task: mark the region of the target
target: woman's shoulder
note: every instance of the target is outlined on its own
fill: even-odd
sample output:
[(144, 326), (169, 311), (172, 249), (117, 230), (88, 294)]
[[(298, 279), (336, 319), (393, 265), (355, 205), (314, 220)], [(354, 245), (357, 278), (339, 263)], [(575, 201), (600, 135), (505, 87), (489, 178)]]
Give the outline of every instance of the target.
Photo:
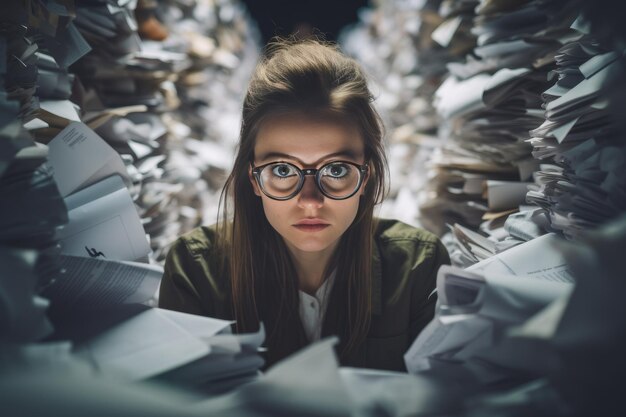
[(218, 271), (223, 265), (224, 256), (220, 255), (220, 250), (219, 237), (216, 225), (209, 226), (199, 226), (180, 236), (170, 247), (166, 261), (166, 265), (179, 265), (181, 269), (187, 270), (198, 269), (204, 274), (210, 271)]
[(406, 241), (418, 242), (422, 242), (426, 244), (437, 244), (440, 242), (438, 237), (434, 234), (424, 229), (413, 226), (398, 220), (378, 218), (375, 233), (375, 239), (380, 242), (385, 243), (390, 243)]
[(161, 284), (159, 306), (174, 310), (220, 318), (229, 318), (228, 289), (228, 275), (224, 273), (223, 257), (218, 256), (218, 239), (215, 226), (200, 226), (180, 236), (170, 247), (164, 266), (164, 274)]
[(209, 226), (200, 226), (193, 229), (180, 236), (173, 244), (172, 248), (180, 249), (184, 249), (192, 255), (205, 255), (212, 252), (217, 245), (218, 241), (218, 238), (216, 225), (211, 225)]
[(433, 260), (437, 262), (449, 263), (449, 257), (446, 248), (435, 234), (421, 228), (410, 225), (401, 221), (388, 219), (377, 219), (378, 223), (376, 229), (374, 238), (380, 257), (387, 263), (407, 262), (413, 264), (422, 263), (426, 261)]

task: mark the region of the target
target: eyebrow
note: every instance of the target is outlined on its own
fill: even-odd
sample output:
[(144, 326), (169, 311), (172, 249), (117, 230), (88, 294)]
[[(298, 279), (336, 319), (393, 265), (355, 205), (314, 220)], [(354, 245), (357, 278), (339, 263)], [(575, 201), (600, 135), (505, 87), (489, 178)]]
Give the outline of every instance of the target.
[(321, 162), (325, 160), (337, 157), (342, 157), (350, 159), (356, 161), (360, 155), (353, 150), (349, 149), (345, 149), (331, 154), (326, 155), (310, 164), (308, 164), (296, 157), (291, 155), (279, 152), (269, 152), (261, 155), (260, 160), (260, 164), (270, 159), (274, 159), (278, 158), (287, 159), (293, 160), (298, 162), (304, 166), (308, 165), (315, 166)]

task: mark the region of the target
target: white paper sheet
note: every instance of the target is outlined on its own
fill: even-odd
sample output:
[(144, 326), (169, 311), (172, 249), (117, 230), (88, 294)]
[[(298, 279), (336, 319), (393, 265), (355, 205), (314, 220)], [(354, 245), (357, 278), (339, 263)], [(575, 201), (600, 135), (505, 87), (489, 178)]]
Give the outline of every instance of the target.
[(161, 266), (134, 262), (118, 261), (61, 255), (61, 264), (63, 271), (50, 286), (46, 288), (43, 294), (62, 309), (72, 309), (73, 307), (90, 308), (119, 304), (145, 303), (157, 292), (164, 270)]
[(467, 268), (468, 271), (489, 273), (494, 274), (501, 273), (505, 275), (523, 275), (532, 278), (564, 282), (574, 282), (564, 257), (558, 247), (560, 238), (553, 234), (546, 234), (505, 251), (471, 266)]
[(131, 184), (124, 164), (118, 153), (86, 125), (79, 122), (74, 122), (61, 131), (49, 144), (49, 163), (53, 170), (54, 176), (62, 196), (66, 196), (74, 192), (97, 182), (102, 179), (115, 174), (120, 175), (127, 185)]
[(447, 316), (437, 317), (427, 325), (404, 355), (405, 364), (409, 373), (415, 373), (431, 368), (427, 357), (440, 353), (460, 348), (485, 332), (489, 332), (492, 327), (492, 323), (488, 320), (475, 315), (453, 315)]
[(119, 176), (113, 175), (70, 196), (65, 199), (68, 210), (69, 223), (57, 230), (55, 236), (61, 246), (62, 253), (67, 255), (131, 261), (139, 260), (149, 254), (151, 250), (138, 214), (127, 188)]
[(104, 373), (116, 375), (125, 379), (138, 380), (150, 377), (175, 368), (191, 361), (207, 355), (210, 351), (210, 347), (185, 330), (177, 323), (172, 320), (160, 309), (154, 308), (141, 313), (102, 333), (79, 348), (79, 354), (88, 357), (95, 362)]
[(487, 180), (487, 188), (488, 204), (491, 211), (502, 211), (508, 209), (515, 208), (524, 203), (528, 187), (531, 183), (508, 181)]

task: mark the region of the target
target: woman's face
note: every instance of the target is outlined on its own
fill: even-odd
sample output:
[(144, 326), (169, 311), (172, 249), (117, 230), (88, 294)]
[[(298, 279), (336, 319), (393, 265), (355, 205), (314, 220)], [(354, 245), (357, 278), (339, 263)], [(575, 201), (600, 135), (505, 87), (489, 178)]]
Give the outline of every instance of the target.
[[(257, 136), (254, 151), (254, 166), (259, 166), (274, 162), (288, 162), (300, 168), (318, 168), (329, 162), (340, 160), (353, 162), (359, 165), (365, 164), (363, 138), (355, 125), (338, 119), (298, 113), (294, 114), (274, 116), (263, 122)], [(265, 214), (270, 224), (283, 238), (292, 253), (324, 252), (331, 253), (336, 247), (340, 238), (356, 217), (360, 198), (367, 178), (353, 196), (344, 200), (334, 200), (324, 196), (318, 188), (313, 175), (307, 175), (301, 190), (296, 196), (288, 200), (274, 200), (263, 194), (250, 170), (249, 174), (255, 194), (261, 198)]]

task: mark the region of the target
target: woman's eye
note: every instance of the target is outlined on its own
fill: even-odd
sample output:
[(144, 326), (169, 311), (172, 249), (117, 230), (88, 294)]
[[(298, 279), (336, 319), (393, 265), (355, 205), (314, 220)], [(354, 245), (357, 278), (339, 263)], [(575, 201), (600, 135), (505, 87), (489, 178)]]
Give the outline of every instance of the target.
[(275, 176), (284, 178), (290, 176), (295, 175), (295, 170), (290, 165), (284, 164), (278, 164), (272, 167), (272, 172)]
[(331, 177), (338, 178), (344, 177), (348, 172), (348, 167), (344, 164), (334, 164), (330, 166), (329, 165), (327, 172)]

